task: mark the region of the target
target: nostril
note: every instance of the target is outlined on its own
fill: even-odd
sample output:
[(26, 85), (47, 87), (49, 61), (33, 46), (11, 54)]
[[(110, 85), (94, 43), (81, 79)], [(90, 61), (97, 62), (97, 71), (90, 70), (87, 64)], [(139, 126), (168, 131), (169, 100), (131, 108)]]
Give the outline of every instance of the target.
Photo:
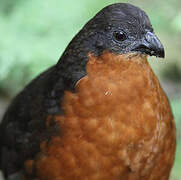
[(145, 36), (145, 38), (149, 43), (153, 38), (153, 33), (149, 32), (147, 32)]

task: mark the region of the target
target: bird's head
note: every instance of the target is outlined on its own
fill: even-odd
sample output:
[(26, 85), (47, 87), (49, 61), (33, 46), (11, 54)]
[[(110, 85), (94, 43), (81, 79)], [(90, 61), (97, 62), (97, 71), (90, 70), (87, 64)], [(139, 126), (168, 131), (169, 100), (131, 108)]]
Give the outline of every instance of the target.
[[(141, 9), (130, 4), (124, 3), (118, 3), (116, 4), (110, 5), (104, 8), (89, 21), (83, 28), (73, 41), (79, 45), (82, 43), (86, 49), (91, 50), (99, 54), (104, 51), (107, 50), (111, 52), (119, 54), (133, 53), (143, 54), (160, 57), (164, 58), (164, 50), (163, 46), (160, 41), (155, 34), (149, 19), (145, 12), (141, 10)], [(80, 42), (75, 42), (77, 38)]]
[(64, 75), (67, 82), (73, 82), (73, 88), (77, 81), (87, 74), (86, 70), (86, 66), (90, 56), (88, 55), (100, 56), (104, 54), (104, 52), (111, 52), (111, 55), (125, 55), (130, 59), (135, 59), (131, 57), (141, 57), (140, 59), (146, 59), (142, 57), (145, 57), (147, 55), (153, 56), (160, 57), (164, 58), (164, 50), (163, 46), (160, 41), (155, 34), (149, 19), (145, 12), (139, 8), (127, 3), (115, 3), (117, 4), (110, 5), (106, 7), (99, 12), (89, 21), (85, 25), (77, 35), (73, 39), (69, 44), (57, 64), (60, 73)]

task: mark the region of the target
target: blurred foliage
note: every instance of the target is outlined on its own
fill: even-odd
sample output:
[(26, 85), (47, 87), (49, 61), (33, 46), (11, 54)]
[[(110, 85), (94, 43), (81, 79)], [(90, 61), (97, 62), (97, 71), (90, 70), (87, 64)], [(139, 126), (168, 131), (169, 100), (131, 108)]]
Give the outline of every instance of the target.
[(177, 133), (177, 148), (176, 153), (175, 162), (172, 172), (172, 176), (171, 180), (180, 180), (181, 178), (181, 170), (180, 172), (181, 168), (181, 96), (180, 98), (174, 99), (171, 101), (172, 111), (173, 109), (174, 118), (176, 123)]
[[(175, 121), (177, 125), (177, 135), (178, 139), (181, 139), (181, 96), (180, 98), (174, 99), (171, 101), (171, 104), (174, 116)], [(178, 143), (180, 143), (179, 141)]]
[(173, 22), (172, 25), (175, 30), (181, 32), (181, 12), (179, 12), (176, 17), (175, 17)]
[(166, 79), (180, 83), (179, 82), (181, 83), (181, 67), (177, 65), (178, 64), (174, 62), (172, 63), (168, 66), (165, 67), (162, 71), (163, 72), (161, 72), (164, 78), (165, 79)]
[(0, 10), (4, 15), (8, 15), (11, 14), (11, 13), (15, 7), (15, 6), (19, 5), (19, 4), (21, 0), (0, 0)]

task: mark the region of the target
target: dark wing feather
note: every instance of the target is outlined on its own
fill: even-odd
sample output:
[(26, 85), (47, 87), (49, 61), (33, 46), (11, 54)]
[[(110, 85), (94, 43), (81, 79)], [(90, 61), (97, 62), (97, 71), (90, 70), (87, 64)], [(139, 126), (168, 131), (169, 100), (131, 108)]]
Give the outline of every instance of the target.
[(14, 99), (12, 103), (9, 107), (5, 114), (0, 127), (0, 167), (6, 175), (14, 173), (21, 169), (25, 158), (32, 158), (39, 150), (39, 145), (41, 141), (49, 135), (45, 127), (45, 123), (44, 119), (48, 113), (61, 113), (59, 105), (62, 94), (56, 94), (55, 90), (56, 82), (59, 82), (59, 87), (63, 87), (60, 82), (61, 80), (56, 77), (56, 68), (57, 67), (53, 66), (35, 79)]

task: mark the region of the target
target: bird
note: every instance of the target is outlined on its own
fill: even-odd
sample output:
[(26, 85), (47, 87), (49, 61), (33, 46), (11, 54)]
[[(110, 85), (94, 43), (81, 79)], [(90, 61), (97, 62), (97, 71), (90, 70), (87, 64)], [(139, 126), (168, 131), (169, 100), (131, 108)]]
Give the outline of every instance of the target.
[(0, 128), (0, 167), (4, 174), (6, 179), (11, 180), (114, 180), (168, 180), (174, 161), (176, 142), (176, 130), (173, 116), (169, 101), (157, 78), (149, 64), (147, 56), (155, 56), (163, 59), (165, 54), (163, 45), (156, 35), (147, 14), (140, 8), (128, 3), (115, 3), (105, 7), (86, 23), (68, 45), (57, 63), (42, 73), (28, 84), (12, 101), (3, 118)]

